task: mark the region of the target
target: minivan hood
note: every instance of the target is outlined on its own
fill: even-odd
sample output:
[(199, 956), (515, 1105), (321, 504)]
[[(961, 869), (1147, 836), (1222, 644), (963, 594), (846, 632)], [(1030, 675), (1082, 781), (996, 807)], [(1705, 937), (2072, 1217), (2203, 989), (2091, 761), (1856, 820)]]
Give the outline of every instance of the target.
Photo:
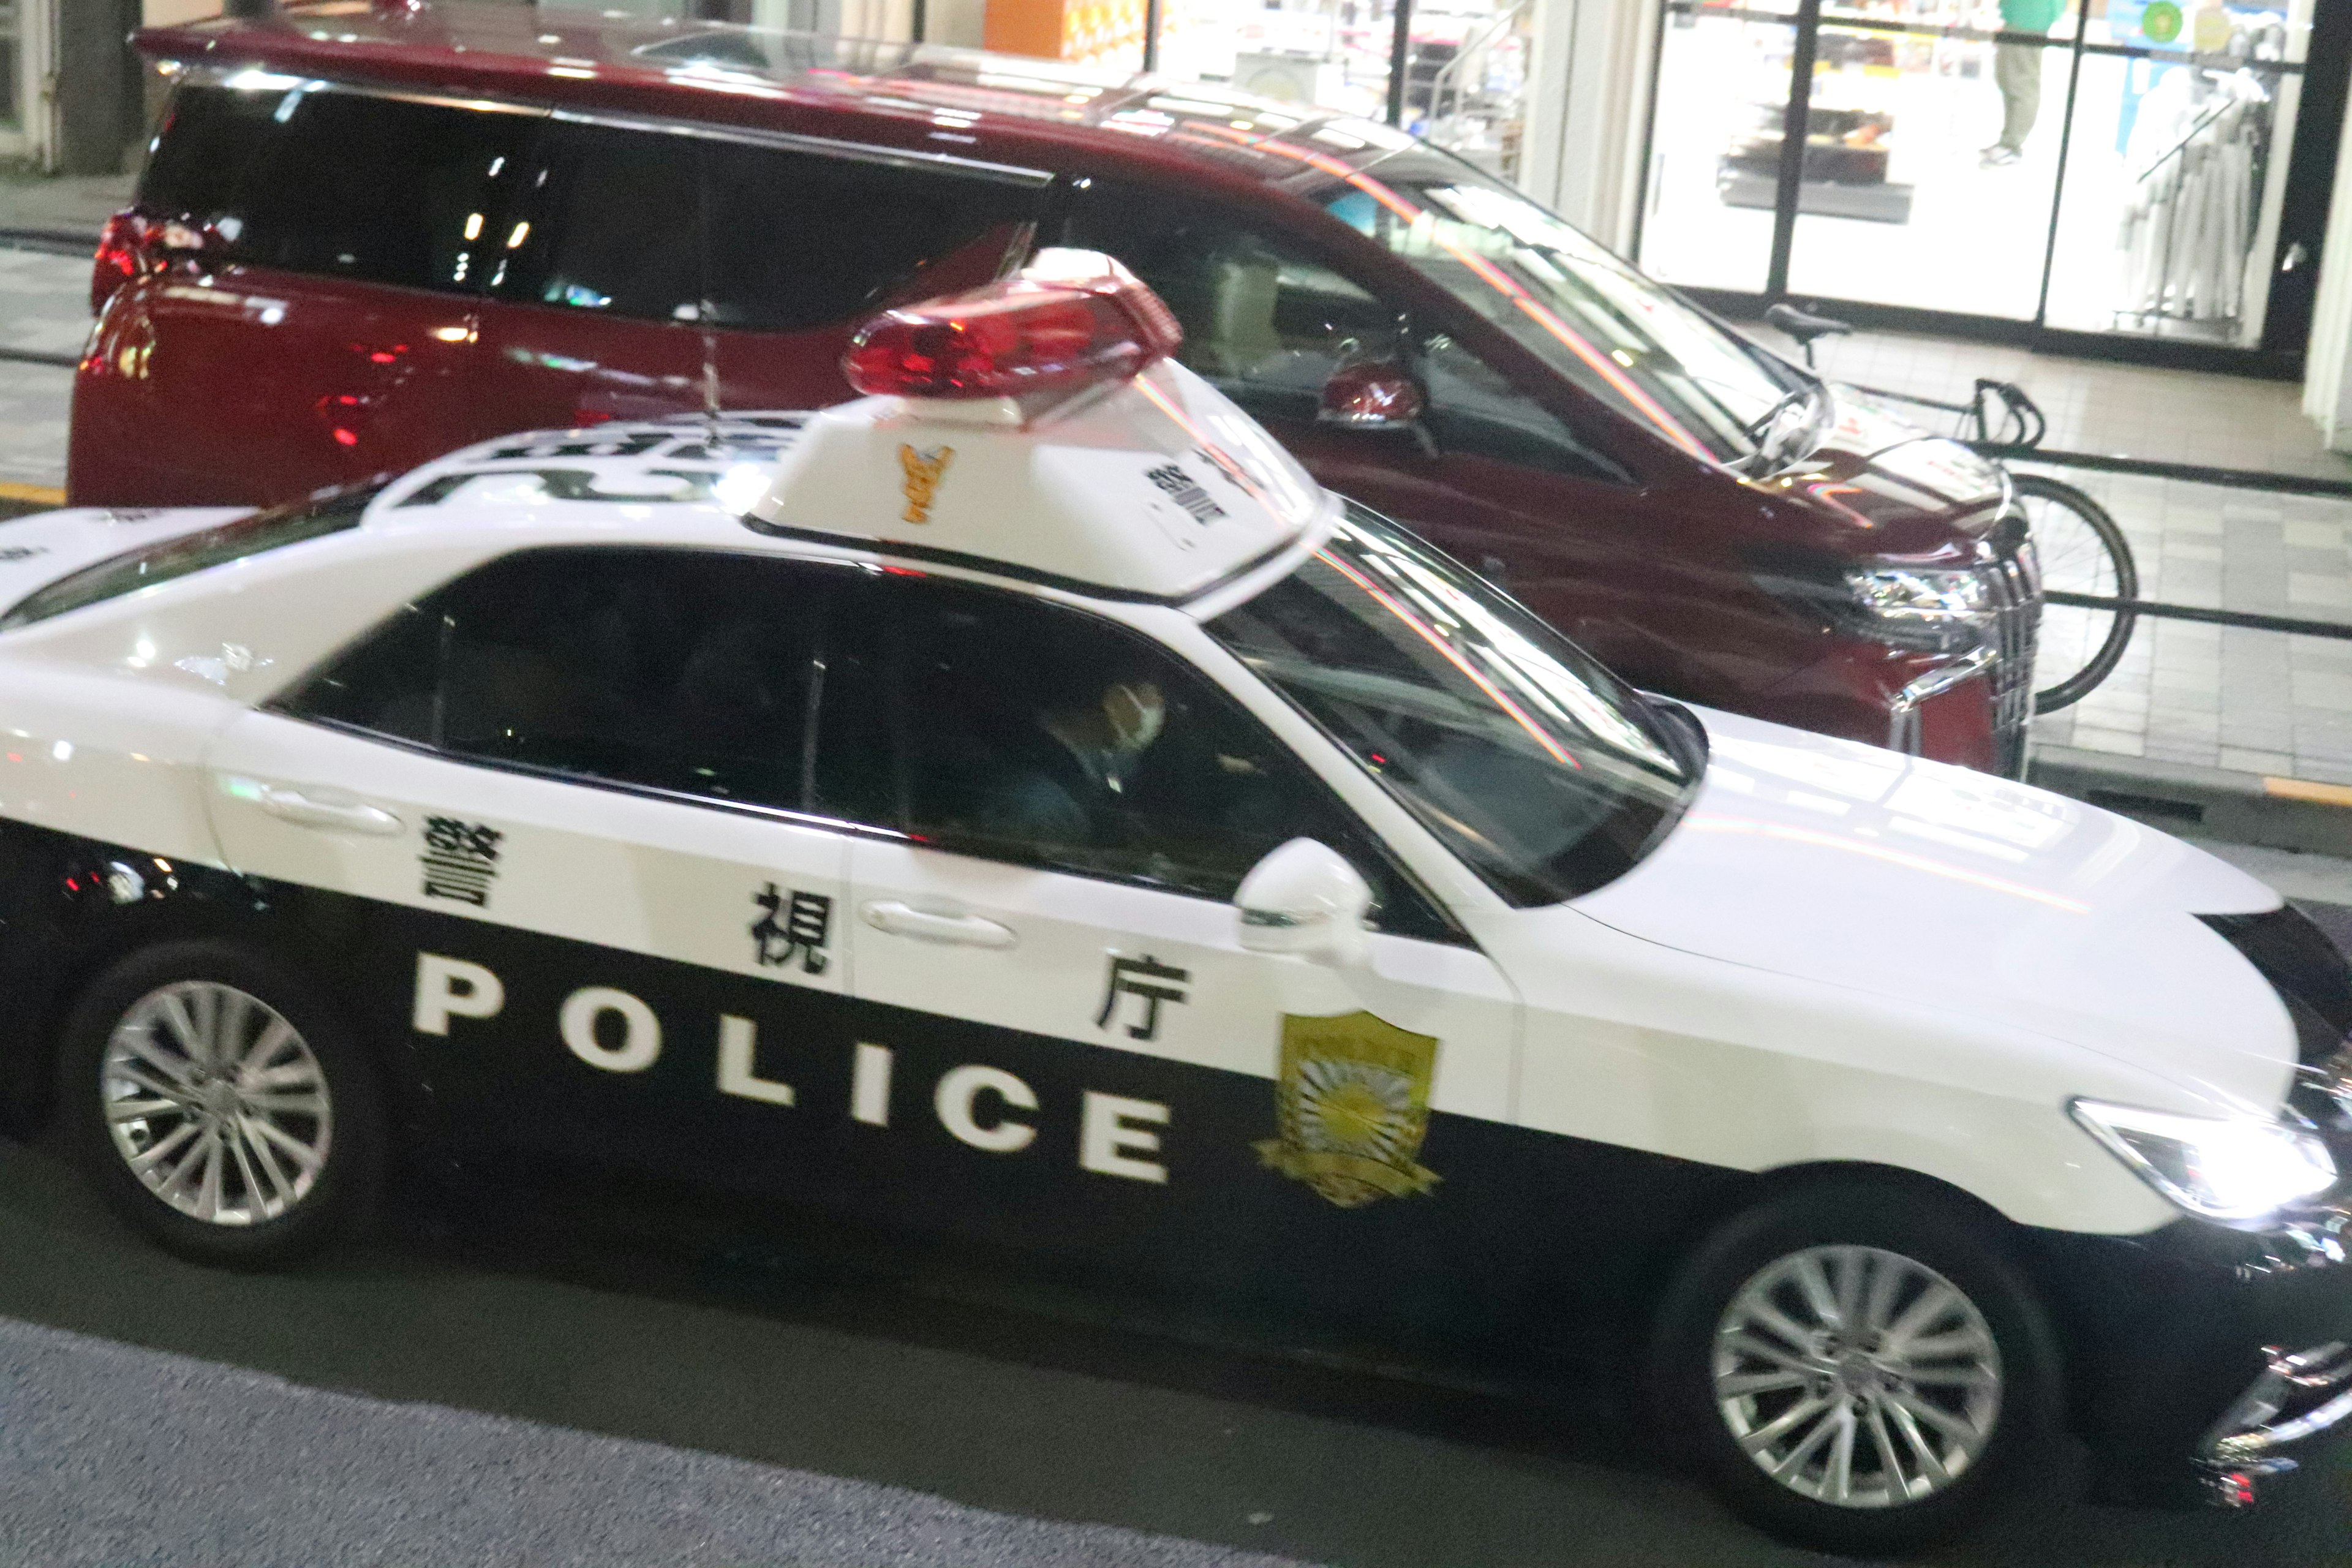
[(1998, 521), (2009, 490), (2000, 468), (1958, 441), (1927, 434), (1900, 407), (1851, 387), (1831, 384), (1832, 415), (1828, 432), (1808, 458), (1781, 478), (1869, 534), (1872, 552), (1887, 554), (1926, 553), (1946, 543), (1952, 530), (1980, 537)]
[(85, 567), (149, 543), (249, 514), (251, 508), (124, 509), (79, 508), (42, 512), (0, 522), (0, 617), (34, 591)]
[(1975, 772), (1714, 711), (1699, 710), (1713, 749), (1702, 788), (1678, 826), (1642, 865), (1572, 907), (1612, 929), (1684, 952), (1979, 1016), (2130, 1061), (2224, 1105), (2268, 1115), (2281, 1103), (2295, 1058), (2295, 1037), (2283, 1004), (2256, 971), (2194, 915), (2260, 911), (2280, 904), (2271, 889), (2199, 848), (2101, 809)]

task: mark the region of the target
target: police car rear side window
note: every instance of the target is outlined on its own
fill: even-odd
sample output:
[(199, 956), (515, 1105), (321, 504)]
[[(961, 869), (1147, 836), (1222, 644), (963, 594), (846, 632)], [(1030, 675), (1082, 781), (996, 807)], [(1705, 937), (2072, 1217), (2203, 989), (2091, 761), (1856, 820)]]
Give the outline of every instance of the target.
[(156, 542), (95, 564), (53, 583), (30, 595), (0, 617), (0, 631), (6, 631), (138, 590), (275, 549), (357, 527), (367, 505), (384, 486), (378, 484), (343, 489), (291, 505), (270, 509), (191, 533)]
[(857, 793), (822, 774), (813, 747), (819, 651), (845, 595), (857, 591), (849, 573), (715, 552), (618, 547), (529, 551), (495, 562), (407, 607), (278, 702), (279, 710), (480, 763), (593, 784), (615, 784), (745, 806), (802, 810), (813, 798)]
[(1627, 870), (1677, 817), (1696, 780), (1684, 751), (1658, 731), (1642, 699), (1524, 610), (1460, 567), (1368, 511), (1353, 507), (1330, 541), (1293, 575), (1211, 624), (1207, 630), (1354, 755), (1358, 763), (1507, 900), (1519, 907), (1559, 902), (1590, 891)]

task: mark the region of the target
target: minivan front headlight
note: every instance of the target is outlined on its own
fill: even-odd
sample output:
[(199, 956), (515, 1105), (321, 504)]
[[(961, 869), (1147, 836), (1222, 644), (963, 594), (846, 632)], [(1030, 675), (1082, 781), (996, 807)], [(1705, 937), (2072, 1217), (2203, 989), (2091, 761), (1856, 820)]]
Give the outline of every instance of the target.
[(1972, 649), (1986, 638), (1996, 615), (1989, 584), (1982, 574), (1972, 570), (1927, 569), (1890, 565), (1847, 570), (1843, 578), (1871, 636), (1896, 646), (1937, 652), (1959, 653)]
[(2338, 1173), (2329, 1149), (2315, 1136), (2273, 1121), (2194, 1117), (2076, 1099), (2069, 1108), (2075, 1120), (2160, 1194), (2183, 1210), (2203, 1218), (2228, 1221), (2258, 1220), (2330, 1189)]
[(1804, 551), (1760, 550), (1751, 563), (1752, 580), (1768, 594), (1820, 616), (1827, 627), (1901, 649), (1963, 656), (1991, 641), (1998, 616), (1997, 592), (1983, 571), (1967, 566), (1927, 566), (1883, 557), (1864, 562), (1832, 559)]

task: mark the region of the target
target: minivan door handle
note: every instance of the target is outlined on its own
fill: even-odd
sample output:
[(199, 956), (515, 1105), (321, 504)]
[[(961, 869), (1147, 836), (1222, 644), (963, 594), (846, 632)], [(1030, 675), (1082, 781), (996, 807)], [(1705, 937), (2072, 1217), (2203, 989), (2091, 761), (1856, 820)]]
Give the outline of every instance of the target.
[(399, 816), (362, 802), (319, 799), (292, 789), (271, 787), (262, 790), (260, 800), (264, 809), (275, 817), (306, 827), (383, 837), (401, 834), (404, 826)]
[(1003, 950), (1015, 946), (1019, 938), (1010, 927), (978, 916), (940, 914), (921, 910), (899, 900), (875, 900), (862, 905), (860, 912), (868, 924), (887, 933), (937, 942)]

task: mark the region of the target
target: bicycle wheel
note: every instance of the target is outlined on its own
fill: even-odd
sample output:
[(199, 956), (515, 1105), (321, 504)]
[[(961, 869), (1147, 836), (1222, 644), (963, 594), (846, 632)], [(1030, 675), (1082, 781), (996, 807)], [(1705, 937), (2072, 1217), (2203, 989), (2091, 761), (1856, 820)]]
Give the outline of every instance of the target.
[[(2038, 560), (2043, 589), (2113, 602), (2137, 599), (2140, 584), (2129, 543), (2117, 524), (2099, 504), (2073, 486), (2041, 476), (2018, 474), (2012, 481)], [(2137, 620), (2135, 613), (2108, 606), (2044, 604), (2033, 673), (2036, 714), (2047, 714), (2082, 700), (2112, 672), (2127, 646)]]

